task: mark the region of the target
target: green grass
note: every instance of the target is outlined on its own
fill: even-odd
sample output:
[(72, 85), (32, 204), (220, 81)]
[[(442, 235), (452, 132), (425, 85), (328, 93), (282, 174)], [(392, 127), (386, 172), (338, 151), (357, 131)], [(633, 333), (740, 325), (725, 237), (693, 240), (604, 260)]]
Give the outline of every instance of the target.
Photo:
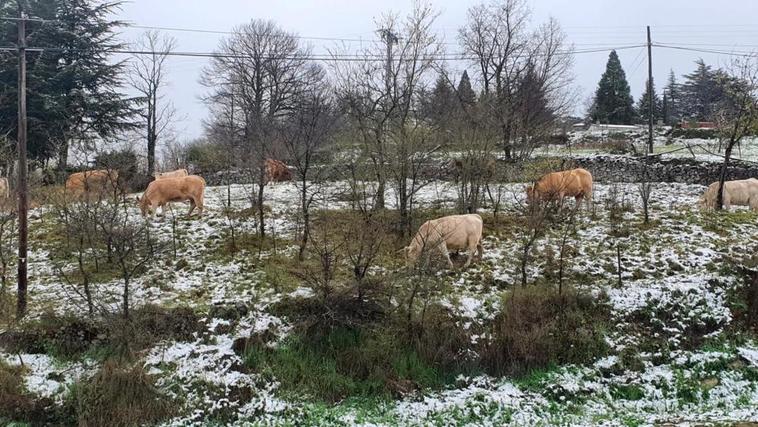
[(315, 343), (296, 335), (290, 337), (275, 349), (259, 346), (248, 348), (245, 354), (245, 364), (248, 368), (280, 381), (284, 391), (294, 396), (306, 395), (319, 401), (332, 402), (348, 397), (367, 398), (389, 398), (394, 394), (412, 391), (417, 388), (433, 388), (440, 387), (453, 381), (455, 373), (442, 371), (426, 362), (409, 346), (392, 342), (391, 337), (383, 334), (342, 328), (334, 330)]

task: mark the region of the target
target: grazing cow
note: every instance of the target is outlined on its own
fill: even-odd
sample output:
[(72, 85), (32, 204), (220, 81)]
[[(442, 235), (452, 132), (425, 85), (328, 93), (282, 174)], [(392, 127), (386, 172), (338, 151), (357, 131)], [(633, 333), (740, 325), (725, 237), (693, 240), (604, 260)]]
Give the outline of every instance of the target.
[(292, 174), (287, 165), (280, 161), (273, 159), (265, 159), (265, 182), (277, 182), (288, 181), (292, 180)]
[(68, 178), (65, 184), (65, 190), (74, 194), (79, 194), (96, 192), (115, 191), (118, 187), (118, 171), (114, 170), (106, 170), (94, 170), (72, 173)]
[[(723, 198), (723, 205), (727, 210), (733, 205), (738, 205), (749, 206), (751, 210), (758, 211), (758, 179), (754, 178), (730, 181), (724, 181)], [(700, 199), (700, 204), (701, 208), (715, 208), (716, 206), (719, 182), (715, 182), (710, 184)]]
[(6, 199), (10, 197), (9, 188), (9, 183), (7, 178), (3, 177), (1, 178), (0, 179), (0, 197), (5, 198), (7, 198)]
[(160, 207), (163, 212), (165, 204), (172, 202), (178, 202), (189, 201), (190, 208), (187, 214), (188, 218), (192, 213), (196, 206), (201, 217), (204, 207), (204, 192), (206, 183), (202, 177), (195, 175), (190, 175), (185, 177), (160, 179), (151, 182), (148, 186), (142, 197), (137, 199), (138, 204), (142, 213), (143, 217), (151, 214)]
[(408, 266), (412, 266), (423, 253), (437, 252), (443, 256), (450, 268), (455, 268), (449, 256), (449, 250), (468, 249), (468, 257), (464, 268), (469, 266), (476, 251), (477, 257), (481, 261), (483, 250), (481, 243), (483, 226), (482, 218), (477, 214), (468, 214), (464, 215), (453, 215), (427, 221), (421, 226), (411, 242), (407, 247), (403, 248)]
[(578, 208), (583, 199), (589, 208), (592, 198), (593, 179), (590, 171), (580, 168), (570, 170), (550, 173), (543, 176), (532, 186), (527, 186), (526, 190), (528, 202), (537, 201), (548, 201), (555, 200), (559, 201), (561, 208), (564, 197), (574, 197)]
[(156, 180), (160, 179), (185, 177), (189, 175), (187, 169), (177, 169), (177, 170), (166, 172), (154, 172), (154, 176)]

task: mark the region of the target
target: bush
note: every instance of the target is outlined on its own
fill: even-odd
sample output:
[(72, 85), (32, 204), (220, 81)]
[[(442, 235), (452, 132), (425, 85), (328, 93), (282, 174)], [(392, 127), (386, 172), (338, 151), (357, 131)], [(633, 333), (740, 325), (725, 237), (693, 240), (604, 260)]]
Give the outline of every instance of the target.
[(79, 426), (131, 426), (155, 423), (164, 419), (172, 414), (172, 402), (157, 390), (152, 380), (140, 365), (129, 367), (119, 365), (109, 360), (94, 377), (87, 382), (78, 384), (73, 390), (71, 398), (75, 408)]
[(127, 320), (119, 315), (94, 320), (68, 315), (43, 314), (38, 321), (24, 323), (20, 329), (7, 331), (0, 336), (0, 347), (11, 353), (47, 354), (64, 359), (74, 359), (85, 353), (96, 352), (102, 356), (130, 356), (131, 352), (147, 348), (161, 340), (190, 340), (194, 333), (202, 329), (197, 315), (191, 309), (182, 307), (169, 309), (151, 305), (146, 305), (133, 311), (131, 319)]
[(226, 148), (219, 144), (214, 144), (202, 141), (196, 141), (187, 147), (187, 162), (192, 165), (194, 171), (204, 174), (209, 174), (228, 169), (231, 157)]
[(608, 316), (607, 308), (598, 302), (596, 297), (580, 294), (572, 289), (565, 289), (562, 295), (558, 295), (557, 291), (548, 286), (531, 286), (516, 289), (504, 299), (502, 312), (493, 320), (493, 338), (482, 351), (482, 363), (484, 368), (494, 375), (511, 374), (519, 375), (535, 369), (543, 369), (551, 365), (570, 363), (585, 363), (604, 354), (608, 349), (603, 337), (604, 325)]
[(687, 128), (675, 128), (670, 132), (670, 137), (674, 138), (691, 139), (718, 139), (718, 129)]
[(34, 405), (33, 401), (30, 396), (26, 391), (23, 384), (23, 380), (20, 367), (10, 367), (5, 362), (0, 359), (0, 421), (4, 426), (6, 422), (22, 420), (26, 420)]
[(141, 184), (144, 178), (138, 174), (138, 163), (136, 154), (130, 150), (124, 150), (105, 153), (96, 156), (94, 164), (94, 169), (104, 169), (117, 170), (119, 184), (126, 189), (139, 189), (144, 188), (135, 186), (135, 184)]

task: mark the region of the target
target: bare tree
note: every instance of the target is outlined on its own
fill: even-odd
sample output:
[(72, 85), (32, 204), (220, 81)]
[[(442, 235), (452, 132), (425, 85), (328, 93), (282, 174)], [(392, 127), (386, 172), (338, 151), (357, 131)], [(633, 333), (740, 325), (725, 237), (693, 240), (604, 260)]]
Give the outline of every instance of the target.
[(254, 20), (249, 23), (236, 28), (231, 36), (221, 42), (219, 50), (225, 54), (213, 58), (210, 65), (203, 73), (202, 81), (211, 90), (206, 100), (213, 105), (215, 113), (214, 122), (228, 123), (230, 133), (236, 136), (235, 141), (239, 150), (241, 162), (250, 173), (257, 187), (253, 198), (257, 209), (260, 237), (265, 235), (264, 198), (264, 187), (266, 183), (265, 159), (275, 155), (282, 121), (289, 115), (300, 96), (309, 86), (321, 79), (322, 70), (308, 60), (311, 49), (300, 45), (296, 36), (281, 29), (271, 21)]
[(410, 234), (414, 196), (428, 181), (422, 174), (423, 168), (428, 165), (431, 154), (441, 148), (434, 141), (434, 135), (421, 120), (417, 109), (428, 76), (435, 68), (435, 61), (442, 51), (440, 44), (430, 29), (438, 15), (428, 4), (415, 3), (412, 12), (402, 20), (394, 15), (386, 15), (378, 21), (378, 32), (384, 37), (387, 48), (387, 53), (381, 45), (373, 45), (359, 53), (362, 60), (348, 63), (339, 60), (340, 54), (334, 53), (333, 70), (337, 77), (336, 91), (349, 119), (350, 125), (361, 141), (361, 145), (373, 168), (373, 175), (376, 181), (375, 208), (384, 208), (384, 190), (387, 183), (394, 184), (403, 233)]
[(484, 91), (481, 101), (489, 108), (491, 125), (498, 129), (505, 156), (509, 159), (518, 159), (529, 155), (537, 142), (552, 129), (555, 116), (569, 105), (569, 84), (572, 78), (571, 74), (572, 58), (566, 51), (570, 47), (563, 32), (553, 18), (533, 32), (529, 30), (530, 11), (525, 0), (498, 0), (488, 4), (480, 4), (469, 9), (466, 23), (459, 33), (459, 38), (465, 52), (472, 56)]
[(338, 119), (336, 108), (325, 84), (318, 84), (302, 95), (296, 104), (283, 129), (282, 138), (288, 157), (296, 172), (296, 182), (300, 195), (300, 213), (302, 221), (302, 232), (299, 245), (298, 259), (302, 261), (310, 233), (310, 207), (314, 199), (318, 195), (318, 191), (312, 191), (323, 179), (326, 173), (326, 168), (322, 167), (315, 168), (316, 157), (323, 152), (331, 141)]
[(166, 75), (166, 62), (170, 53), (176, 48), (176, 41), (173, 37), (161, 35), (158, 31), (152, 30), (144, 33), (135, 43), (135, 50), (150, 52), (146, 54), (134, 54), (130, 66), (129, 79), (132, 86), (140, 95), (142, 99), (142, 107), (139, 114), (143, 121), (147, 150), (147, 160), (148, 174), (152, 175), (155, 171), (155, 152), (160, 138), (164, 137), (173, 123), (176, 115), (176, 111), (171, 102), (164, 99), (162, 93), (167, 84)]
[(758, 129), (758, 61), (753, 56), (734, 59), (725, 72), (721, 82), (725, 95), (725, 99), (721, 104), (716, 115), (718, 130), (725, 145), (724, 156), (719, 178), (719, 187), (716, 200), (716, 209), (720, 211), (723, 207), (723, 189), (733, 150), (746, 135), (754, 134)]

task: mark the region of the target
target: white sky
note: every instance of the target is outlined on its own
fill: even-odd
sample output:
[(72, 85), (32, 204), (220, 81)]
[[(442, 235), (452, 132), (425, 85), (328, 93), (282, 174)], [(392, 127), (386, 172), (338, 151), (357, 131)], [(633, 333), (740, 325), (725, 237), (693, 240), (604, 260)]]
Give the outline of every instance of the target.
[[(758, 51), (758, 25), (755, 21), (758, 3), (752, 0), (730, 0), (719, 2), (708, 0), (531, 0), (532, 22), (537, 25), (552, 16), (558, 20), (577, 49), (606, 48), (645, 43), (645, 25), (651, 25), (653, 42), (676, 44), (694, 48), (727, 51)], [(374, 39), (374, 18), (388, 11), (406, 14), (412, 6), (411, 1), (325, 0), (133, 0), (124, 6), (117, 18), (135, 25), (229, 31), (235, 26), (257, 18), (273, 20), (286, 30), (304, 37), (356, 38)], [(202, 121), (208, 112), (200, 97), (206, 91), (198, 82), (201, 70), (208, 60), (203, 58), (172, 57), (169, 63), (170, 84), (166, 92), (184, 119), (175, 127), (180, 141), (202, 136)], [(726, 55), (653, 48), (653, 73), (658, 93), (672, 67), (678, 76), (692, 71), (694, 60), (701, 56), (709, 64), (723, 65), (730, 59)], [(608, 52), (577, 54), (574, 59), (575, 84), (582, 93), (575, 112), (583, 112), (582, 101), (592, 94), (604, 69)], [(478, 3), (474, 1), (434, 0), (430, 2), (440, 13), (433, 28), (447, 43), (456, 42), (457, 29), (464, 23), (467, 8)], [(647, 72), (646, 48), (617, 51), (636, 100), (642, 92)], [(177, 51), (209, 52), (214, 50), (224, 35), (177, 32), (167, 32), (178, 40)], [(311, 40), (315, 53), (323, 53), (338, 42)], [(123, 40), (133, 41), (144, 29), (129, 28), (123, 31)], [(462, 70), (465, 64), (450, 64), (451, 68)], [(454, 46), (446, 46), (451, 52), (460, 50)]]

